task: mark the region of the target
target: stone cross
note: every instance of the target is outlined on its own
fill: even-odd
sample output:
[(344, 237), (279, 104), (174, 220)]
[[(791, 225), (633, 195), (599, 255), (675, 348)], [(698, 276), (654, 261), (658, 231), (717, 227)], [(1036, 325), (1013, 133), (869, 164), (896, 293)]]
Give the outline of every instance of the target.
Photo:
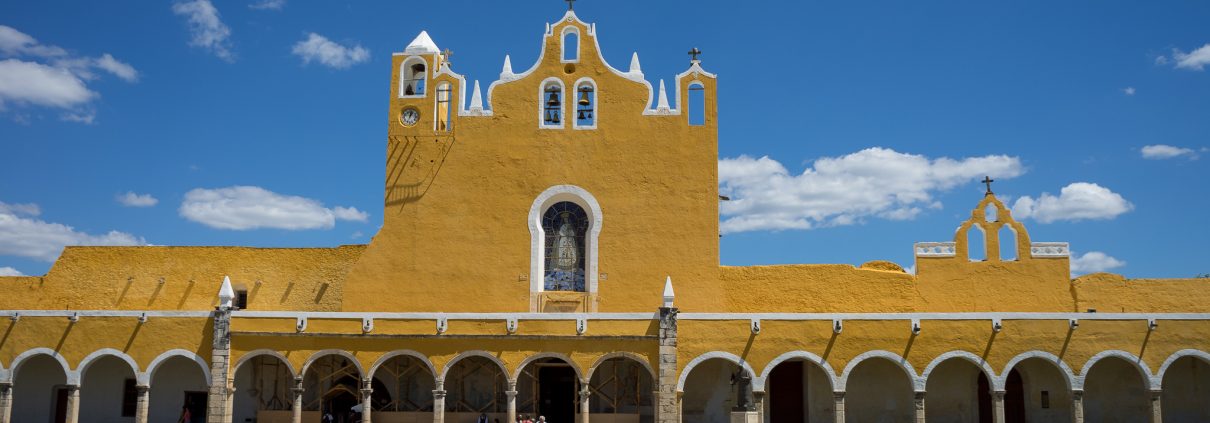
[(991, 183), (995, 181), (989, 177), (991, 176), (985, 176), (984, 180), (982, 181), (986, 186), (986, 195), (992, 195), (991, 184)]
[(692, 56), (691, 57), (692, 62), (693, 61), (697, 61), (698, 60), (698, 56), (702, 53), (698, 48), (694, 47), (687, 53)]

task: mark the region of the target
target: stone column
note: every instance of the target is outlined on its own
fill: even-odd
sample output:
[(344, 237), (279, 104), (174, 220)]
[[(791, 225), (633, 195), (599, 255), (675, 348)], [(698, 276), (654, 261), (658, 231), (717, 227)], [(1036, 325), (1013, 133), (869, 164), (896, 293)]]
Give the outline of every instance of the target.
[(993, 423), (1006, 423), (1005, 410), (1005, 406), (1004, 402), (1006, 391), (992, 391), (991, 394), (993, 413), (992, 417)]
[(80, 398), (79, 385), (67, 385), (65, 388), (67, 389), (66, 410), (66, 416), (65, 423), (79, 423), (79, 404)]
[(295, 378), (295, 386), (291, 389), (293, 394), (292, 411), (292, 423), (301, 423), (302, 421), (303, 396), (305, 391), (303, 386), (304, 381), (303, 377), (300, 376)]
[(679, 423), (681, 419), (679, 396), (677, 392), (677, 317), (678, 309), (674, 307), (660, 307), (659, 312), (659, 353), (656, 406), (657, 423)]
[(845, 392), (834, 391), (833, 396), (834, 404), (833, 408), (834, 416), (834, 423), (845, 423)]
[(769, 421), (767, 405), (767, 397), (766, 392), (753, 390), (754, 403), (760, 422), (764, 423)]
[(518, 393), (516, 389), (516, 382), (508, 382), (508, 389), (505, 393), (507, 397), (507, 416), (506, 423), (517, 423), (516, 397)]
[(1150, 423), (1162, 423), (1162, 409), (1161, 404), (1162, 390), (1152, 390), (1149, 392), (1150, 396)]
[(361, 414), (362, 418), (361, 423), (372, 423), (371, 417), (372, 411), (372, 395), (373, 391), (372, 384), (372, 378), (363, 379), (361, 391), (360, 389), (363, 409)]
[(588, 382), (582, 382), (580, 392), (579, 391), (580, 399), (579, 397), (580, 402), (579, 406), (580, 410), (580, 414), (579, 423), (589, 423), (590, 405), (590, 401), (591, 393)]
[(214, 313), (211, 364), (211, 380), (208, 394), (207, 415), (207, 423), (231, 423), (232, 418), (230, 405), (232, 393), (229, 374), (230, 356), (230, 308), (220, 306)]
[(446, 392), (444, 389), (444, 385), (442, 380), (437, 380), (435, 386), (433, 393), (433, 399), (434, 403), (433, 408), (433, 423), (444, 423), (445, 402)]
[(149, 386), (143, 385), (136, 385), (136, 391), (137, 395), (136, 400), (135, 423), (148, 423), (149, 419)]
[(914, 423), (926, 423), (925, 404), (925, 391), (916, 391), (914, 397)]
[(1072, 390), (1072, 423), (1084, 423), (1084, 409), (1083, 398), (1084, 392), (1081, 390)]
[(12, 382), (0, 382), (0, 423), (11, 423), (12, 394)]

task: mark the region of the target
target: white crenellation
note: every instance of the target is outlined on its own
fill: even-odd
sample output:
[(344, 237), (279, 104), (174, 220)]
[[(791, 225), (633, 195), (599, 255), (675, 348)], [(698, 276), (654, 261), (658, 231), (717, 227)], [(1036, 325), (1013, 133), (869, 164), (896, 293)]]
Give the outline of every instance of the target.
[(919, 242), (914, 245), (915, 256), (920, 257), (954, 257), (956, 254), (956, 242)]
[(1037, 258), (1063, 258), (1070, 257), (1070, 250), (1069, 243), (1065, 242), (1032, 242), (1030, 248), (1031, 256)]

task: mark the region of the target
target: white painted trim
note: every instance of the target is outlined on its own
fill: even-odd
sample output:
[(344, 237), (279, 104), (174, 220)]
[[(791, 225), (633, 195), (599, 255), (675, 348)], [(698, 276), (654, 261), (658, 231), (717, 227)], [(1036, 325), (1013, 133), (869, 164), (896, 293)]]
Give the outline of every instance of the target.
[(34, 317), (70, 317), (74, 315), (81, 317), (125, 317), (138, 318), (144, 315), (151, 317), (176, 318), (209, 318), (213, 316), (213, 311), (157, 311), (121, 310), (0, 310), (0, 316), (11, 318), (11, 317), (18, 314), (21, 318)]
[(233, 380), (242, 365), (254, 358), (261, 356), (268, 356), (278, 359), (286, 365), (291, 376), (291, 378), (296, 378), (301, 375), (297, 372), (293, 364), (283, 355), (277, 351), (269, 349), (257, 349), (245, 353), (234, 365), (230, 374)]
[(182, 357), (192, 360), (200, 366), (207, 386), (210, 386), (212, 381), (209, 362), (194, 352), (181, 349), (173, 349), (159, 355), (147, 366), (147, 370), (141, 375), (143, 379), (140, 383), (146, 386), (151, 386), (151, 383), (154, 379), (155, 372), (158, 371), (159, 367), (164, 361), (173, 357)]
[[(425, 98), (428, 91), (431, 80), (430, 76), (432, 73), (432, 64), (421, 55), (417, 55), (406, 58), (402, 61), (400, 66), (399, 75), (398, 93), (397, 94), (398, 98)], [(419, 94), (407, 95), (404, 94), (406, 87), (408, 65), (418, 61), (425, 65), (424, 76), (424, 91)]]
[(1089, 359), (1083, 366), (1079, 375), (1076, 380), (1077, 384), (1076, 389), (1084, 390), (1084, 382), (1089, 372), (1097, 362), (1105, 358), (1116, 357), (1124, 360), (1130, 363), (1138, 370), (1143, 382), (1147, 384), (1146, 388), (1150, 390), (1158, 390), (1159, 386), (1157, 385), (1149, 367), (1142, 359), (1128, 352), (1120, 350), (1107, 350), (1096, 354)]
[(917, 388), (918, 391), (925, 391), (927, 388), (928, 378), (932, 371), (939, 365), (946, 361), (953, 359), (958, 359), (965, 360), (974, 365), (982, 371), (995, 391), (1004, 391), (1004, 385), (992, 367), (981, 357), (967, 351), (959, 351), (945, 352), (934, 359), (928, 364), (919, 377), (920, 384)]
[(1032, 242), (1030, 245), (1030, 252), (1032, 257), (1037, 258), (1066, 258), (1070, 257), (1070, 250), (1069, 243), (1065, 242)]
[(585, 381), (585, 375), (577, 364), (571, 358), (564, 354), (555, 352), (541, 352), (530, 356), (524, 359), (516, 368), (513, 372), (510, 381), (515, 382), (519, 380), (520, 375), (526, 366), (537, 360), (548, 358), (553, 358), (561, 360), (565, 362), (571, 366), (575, 372), (578, 380)]
[[(1120, 321), (1141, 320), (1210, 320), (1210, 313), (1081, 313), (1059, 312), (990, 312), (920, 313), (689, 313), (683, 312), (678, 314), (678, 320), (743, 321), (754, 319), (780, 321), (806, 321), (865, 320), (870, 321), (927, 320), (958, 321), (983, 320), (989, 321), (1036, 320), (1066, 321), (1071, 319), (1088, 320), (1116, 320)], [(313, 312), (291, 311), (251, 311), (241, 310), (232, 312), (232, 318), (290, 318), (305, 317), (311, 319), (357, 319), (372, 318), (376, 320), (434, 320), (441, 318), (452, 320), (504, 320), (512, 318), (520, 320), (574, 320), (578, 318), (593, 320), (645, 320), (658, 319), (657, 314), (644, 312), (628, 313), (451, 313), (427, 312)], [(60, 311), (47, 311), (33, 317), (65, 317), (71, 314)], [(82, 316), (99, 315), (106, 312), (80, 312)], [(0, 311), (0, 317), (13, 315), (14, 311)], [(208, 313), (177, 317), (209, 317)], [(137, 317), (140, 312), (125, 312), (128, 317)], [(30, 317), (27, 311), (17, 311), (23, 317)]]
[(954, 257), (956, 254), (956, 242), (916, 242), (913, 247), (915, 253), (915, 257)]
[(923, 391), (923, 386), (920, 382), (921, 380), (917, 375), (910, 362), (897, 354), (883, 350), (875, 350), (860, 354), (848, 362), (834, 389), (835, 392), (844, 392), (847, 387), (847, 381), (855, 367), (865, 360), (879, 358), (888, 360), (898, 365), (905, 373), (909, 380), (909, 383), (915, 391)]
[(647, 313), (533, 313), (526, 312), (514, 313), (431, 313), (427, 312), (411, 313), (371, 312), (303, 312), (281, 311), (238, 311), (233, 313), (233, 317), (246, 318), (267, 318), (276, 319), (304, 317), (310, 319), (357, 319), (372, 318), (378, 321), (403, 320), (435, 320), (439, 319), (456, 320), (499, 320), (503, 322), (508, 319), (526, 320), (553, 321), (584, 319), (605, 321), (616, 320), (626, 321), (658, 319), (658, 315), (653, 312)]
[[(603, 215), (600, 205), (592, 194), (582, 188), (572, 185), (556, 185), (547, 189), (537, 196), (531, 206), (528, 216), (528, 223), (531, 236), (530, 285), (530, 295), (544, 291), (545, 236), (541, 223), (542, 216), (549, 207), (559, 202), (570, 201), (582, 207), (587, 212), (590, 225), (588, 231), (585, 250), (586, 260), (585, 267), (586, 291), (591, 294), (598, 293), (598, 242), (603, 222)], [(655, 318), (655, 314), (641, 314), (646, 319)], [(515, 314), (509, 317), (522, 317)], [(574, 315), (577, 319), (583, 315)]]
[[(572, 108), (573, 113), (570, 115), (572, 123), (572, 128), (576, 130), (596, 130), (600, 108), (598, 98), (599, 87), (595, 80), (588, 76), (577, 79), (572, 86)], [(593, 116), (591, 125), (580, 126), (578, 122), (578, 102), (579, 88), (584, 82), (592, 87), (591, 102)]]
[(29, 359), (38, 355), (47, 355), (59, 363), (63, 371), (68, 385), (78, 385), (79, 382), (78, 373), (73, 371), (63, 356), (49, 348), (39, 347), (25, 351), (14, 358), (7, 375), (7, 382), (14, 382), (19, 375), (20, 367)]
[(646, 370), (654, 383), (658, 377), (657, 373), (650, 363), (647, 358), (635, 353), (624, 351), (616, 351), (604, 355), (598, 358), (591, 366), (588, 371), (587, 378), (590, 382), (599, 366), (608, 361), (614, 359), (626, 359), (637, 362)]
[(677, 392), (684, 393), (684, 385), (690, 373), (695, 367), (701, 363), (711, 359), (724, 359), (742, 367), (749, 375), (753, 377), (754, 388), (757, 374), (749, 364), (742, 358), (732, 353), (720, 351), (713, 351), (702, 354), (688, 362), (681, 372), (677, 385)]
[(131, 374), (136, 376), (136, 380), (140, 374), (139, 366), (135, 360), (123, 352), (112, 348), (105, 348), (95, 351), (84, 358), (77, 366), (76, 372), (79, 376), (80, 384), (83, 385), (83, 376), (85, 376), (88, 369), (96, 360), (106, 356), (110, 356), (115, 357), (123, 361), (130, 366)]
[[(486, 351), (482, 350), (470, 350), (459, 354), (445, 364), (438, 379), (438, 383), (443, 383), (452, 367), (462, 360), (471, 357), (483, 357), (497, 364), (502, 374), (507, 380), (509, 375), (507, 365), (497, 357)], [(506, 381), (511, 384), (515, 382), (514, 380), (508, 380)]]
[[(560, 46), (560, 63), (579, 63), (582, 50), (583, 37), (580, 33), (579, 28), (573, 25), (566, 25), (561, 32), (559, 40)], [(567, 35), (570, 33), (574, 33), (576, 40), (576, 50), (575, 55), (571, 60), (566, 59), (567, 55)]]
[[(537, 121), (539, 129), (562, 129), (566, 128), (567, 116), (566, 111), (568, 102), (566, 93), (567, 91), (566, 87), (562, 80), (556, 77), (549, 77), (541, 81), (538, 87), (537, 106), (538, 106)], [(560, 90), (560, 97), (559, 114), (560, 122), (557, 124), (546, 124), (545, 120), (547, 96), (546, 93), (547, 86), (552, 83), (557, 84)]]
[(437, 374), (435, 367), (431, 362), (428, 357), (423, 354), (413, 350), (404, 350), (396, 350), (386, 353), (373, 363), (367, 376), (372, 378), (376, 373), (379, 368), (393, 358), (402, 357), (410, 357), (418, 359), (422, 362), (436, 380)]
[(757, 391), (766, 391), (765, 385), (771, 373), (776, 366), (784, 362), (796, 359), (802, 359), (803, 361), (811, 363), (824, 372), (828, 380), (830, 389), (834, 389), (838, 382), (838, 379), (834, 370), (830, 364), (823, 358), (813, 353), (801, 350), (784, 353), (774, 359), (764, 366), (761, 375), (754, 380), (753, 389)]
[(1033, 350), (1019, 354), (1008, 361), (1000, 374), (998, 383), (1002, 387), (1006, 385), (1007, 378), (1012, 369), (1021, 362), (1028, 359), (1035, 358), (1054, 364), (1067, 382), (1069, 391), (1077, 389), (1076, 381), (1078, 378), (1070, 366), (1059, 357), (1049, 352), (1037, 350)]
[(333, 349), (325, 349), (313, 353), (303, 364), (300, 375), (304, 377), (312, 364), (319, 359), (327, 356), (334, 355), (346, 358), (346, 359), (350, 360), (357, 369), (360, 377), (364, 378), (366, 375), (360, 361), (353, 355), (345, 350)]
[(1205, 363), (1210, 364), (1210, 353), (1195, 349), (1182, 349), (1169, 356), (1161, 365), (1159, 371), (1155, 376), (1155, 378), (1159, 386), (1163, 386), (1161, 385), (1169, 367), (1179, 359), (1186, 357), (1191, 357), (1199, 359)]

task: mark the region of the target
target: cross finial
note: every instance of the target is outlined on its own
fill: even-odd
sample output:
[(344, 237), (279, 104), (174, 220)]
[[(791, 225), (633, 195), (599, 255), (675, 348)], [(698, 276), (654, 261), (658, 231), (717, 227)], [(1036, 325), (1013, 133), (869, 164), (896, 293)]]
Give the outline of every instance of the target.
[(563, 0), (566, 1), (568, 4), (568, 10), (573, 10), (573, 3), (577, 0)]
[(444, 57), (446, 61), (449, 61), (453, 54), (453, 52), (448, 48), (446, 48), (443, 52)]
[(688, 53), (691, 57), (692, 62), (693, 61), (699, 61), (698, 56), (703, 53), (698, 49), (699, 48), (693, 47)]
[(986, 186), (986, 194), (984, 195), (992, 195), (993, 193), (991, 189), (991, 183), (995, 181), (989, 177), (991, 176), (985, 176), (984, 180), (982, 181)]

